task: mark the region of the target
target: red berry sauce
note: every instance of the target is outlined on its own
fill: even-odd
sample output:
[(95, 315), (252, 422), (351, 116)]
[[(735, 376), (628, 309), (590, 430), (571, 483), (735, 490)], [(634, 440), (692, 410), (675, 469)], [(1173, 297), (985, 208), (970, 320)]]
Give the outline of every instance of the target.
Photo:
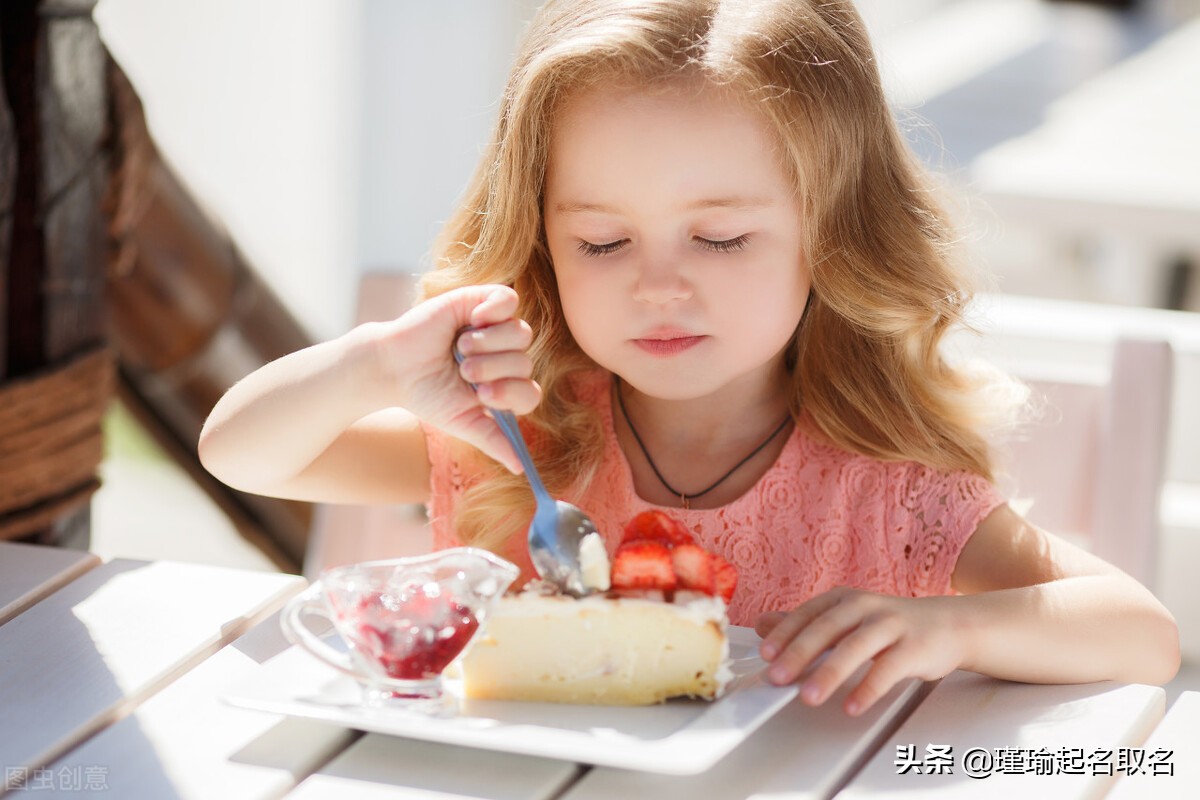
[(337, 610), (339, 617), (351, 621), (354, 631), (349, 644), (369, 662), (381, 669), (392, 679), (417, 681), (437, 678), (465, 647), (480, 625), (473, 612), (448, 595), (443, 595), (436, 584), (414, 587), (398, 595), (384, 595), (376, 592), (362, 596), (354, 606)]

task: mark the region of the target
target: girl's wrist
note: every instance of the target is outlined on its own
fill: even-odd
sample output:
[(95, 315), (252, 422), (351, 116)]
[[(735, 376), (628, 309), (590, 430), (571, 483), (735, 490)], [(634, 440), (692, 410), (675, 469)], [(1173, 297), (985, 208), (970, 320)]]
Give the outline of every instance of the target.
[(359, 403), (363, 404), (363, 415), (387, 408), (404, 405), (401, 381), (404, 371), (396, 356), (397, 347), (386, 325), (378, 322), (360, 324), (339, 338), (339, 343), (343, 349), (343, 362), (347, 389)]
[(946, 623), (950, 628), (958, 645), (958, 668), (976, 672), (979, 662), (984, 624), (988, 610), (978, 608), (980, 595), (961, 595), (942, 598), (945, 602)]

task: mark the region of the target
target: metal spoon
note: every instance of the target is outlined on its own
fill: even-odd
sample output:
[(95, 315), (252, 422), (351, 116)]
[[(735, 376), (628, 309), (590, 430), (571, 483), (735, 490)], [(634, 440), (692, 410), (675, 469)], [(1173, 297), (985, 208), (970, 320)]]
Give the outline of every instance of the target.
[[(532, 563), (541, 578), (566, 593), (579, 598), (593, 591), (584, 586), (580, 561), (580, 542), (587, 535), (598, 530), (588, 516), (574, 505), (551, 497), (541, 480), (514, 415), (510, 411), (488, 407), (488, 411), (512, 446), (521, 463), (536, 500), (536, 510), (528, 532), (528, 545)], [(456, 362), (461, 363), (464, 358), (457, 346), (458, 337), (469, 328), (456, 333), (453, 352)]]

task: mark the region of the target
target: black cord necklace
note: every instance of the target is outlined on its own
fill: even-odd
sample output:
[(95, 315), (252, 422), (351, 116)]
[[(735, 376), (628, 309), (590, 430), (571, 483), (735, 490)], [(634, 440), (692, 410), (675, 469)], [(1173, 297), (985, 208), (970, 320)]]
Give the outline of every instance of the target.
[(790, 413), (785, 417), (769, 436), (744, 458), (705, 489), (695, 493), (689, 494), (680, 491), (671, 486), (661, 473), (653, 460), (630, 418), (624, 402), (619, 379), (616, 385), (617, 399), (623, 418), (651, 469), (662, 484), (669, 492), (680, 497), (684, 509), (690, 509), (690, 501), (703, 496), (714, 490), (760, 452), (784, 430), (791, 419)]

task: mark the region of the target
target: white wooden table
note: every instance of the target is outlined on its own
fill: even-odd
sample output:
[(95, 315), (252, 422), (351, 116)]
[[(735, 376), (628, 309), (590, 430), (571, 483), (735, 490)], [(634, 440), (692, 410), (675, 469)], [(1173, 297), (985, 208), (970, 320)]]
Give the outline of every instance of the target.
[[(231, 686), (254, 675), (264, 661), (288, 648), (278, 627), (278, 611), (305, 583), (298, 577), (162, 562), (108, 561), (39, 548), (0, 544), (0, 607), (10, 611), (0, 622), (0, 762), (6, 774), (0, 793), (12, 797), (76, 797), (96, 792), (120, 798), (490, 798), (508, 800), (639, 798), (1009, 797), (1015, 795), (1096, 798), (1115, 788), (1114, 796), (1195, 797), (1200, 701), (1195, 693), (1184, 694), (1164, 720), (1163, 690), (1137, 685), (1028, 686), (957, 672), (935, 686), (913, 682), (900, 687), (868, 714), (856, 720), (842, 715), (836, 702), (815, 709), (793, 701), (714, 767), (699, 775), (680, 778), (361, 733), (335, 725), (236, 708), (221, 700)], [(1097, 751), (1111, 751), (1114, 776), (1091, 774)], [(968, 777), (966, 769), (983, 772), (982, 749), (992, 758), (987, 777)], [(1013, 774), (1018, 767), (1048, 764), (1048, 774)], [(1144, 772), (1119, 778), (1136, 757)]]

